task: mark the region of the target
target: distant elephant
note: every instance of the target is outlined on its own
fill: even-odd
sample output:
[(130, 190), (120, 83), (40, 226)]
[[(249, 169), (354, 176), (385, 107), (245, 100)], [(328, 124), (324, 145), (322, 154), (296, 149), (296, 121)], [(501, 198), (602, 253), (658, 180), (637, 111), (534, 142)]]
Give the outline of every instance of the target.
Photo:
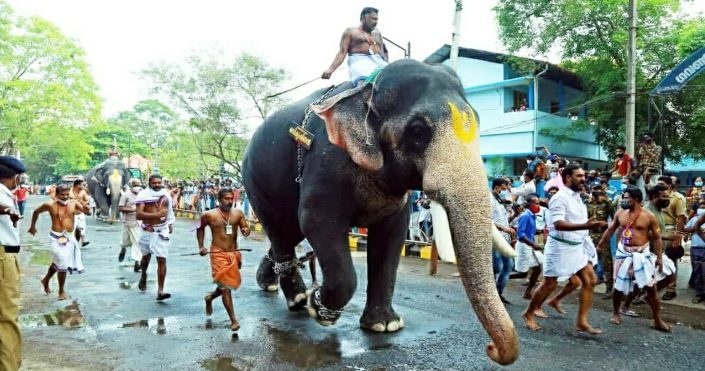
[[(409, 223), (408, 190), (422, 190), (432, 199), (442, 204), (447, 211), (460, 273), (466, 292), (479, 319), (492, 339), (487, 351), (488, 357), (501, 364), (511, 364), (519, 355), (519, 345), (515, 328), (497, 293), (491, 262), (492, 243), (505, 254), (511, 255), (509, 246), (499, 235), (491, 220), (490, 195), (479, 147), (479, 127), (476, 113), (466, 100), (461, 82), (455, 73), (446, 66), (426, 64), (411, 60), (393, 62), (378, 73), (375, 82), (358, 87), (346, 83), (331, 90), (323, 89), (270, 115), (251, 137), (242, 165), (243, 181), (253, 208), (271, 243), (270, 251), (261, 262), (257, 274), (258, 285), (266, 289), (277, 289), (277, 278), (291, 310), (305, 305), (309, 314), (323, 325), (333, 325), (356, 290), (357, 282), (348, 242), (348, 231), (351, 226), (367, 227), (368, 231), (367, 252), (367, 302), (360, 320), (361, 328), (379, 332), (399, 330), (405, 324), (391, 306), (400, 255)], [(305, 238), (311, 243), (323, 272), (323, 286), (307, 292), (298, 270), (294, 247)], [(310, 150), (299, 147), (289, 134), (296, 124), (302, 124), (308, 106), (319, 116), (312, 114), (304, 127), (314, 135)]]
[(118, 205), (123, 187), (127, 183), (131, 176), (125, 164), (118, 157), (110, 157), (109, 159), (89, 170), (86, 177), (90, 194), (94, 199), (99, 210), (97, 214), (99, 219), (113, 222), (118, 219)]

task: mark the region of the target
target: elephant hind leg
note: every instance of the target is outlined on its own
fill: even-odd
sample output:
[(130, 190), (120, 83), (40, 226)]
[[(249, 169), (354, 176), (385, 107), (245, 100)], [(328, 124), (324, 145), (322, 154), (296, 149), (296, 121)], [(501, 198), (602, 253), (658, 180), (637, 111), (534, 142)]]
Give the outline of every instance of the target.
[(295, 254), (295, 246), (304, 239), (295, 216), (288, 218), (271, 218), (266, 212), (258, 215), (261, 222), (271, 243), (271, 249), (260, 264), (257, 274), (258, 284), (266, 290), (275, 289), (277, 275), (290, 311), (303, 308), (306, 302), (305, 285), (300, 273)]

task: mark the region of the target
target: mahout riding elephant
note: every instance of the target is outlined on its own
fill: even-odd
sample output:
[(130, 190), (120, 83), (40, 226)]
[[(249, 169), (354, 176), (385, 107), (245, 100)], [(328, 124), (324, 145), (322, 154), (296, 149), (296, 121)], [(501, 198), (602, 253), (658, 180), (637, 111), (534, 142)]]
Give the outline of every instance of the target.
[(118, 157), (110, 157), (105, 161), (89, 170), (86, 177), (90, 194), (94, 199), (99, 210), (97, 215), (100, 220), (112, 222), (118, 220), (118, 204), (123, 186), (127, 183), (131, 176), (125, 164)]
[[(391, 64), (379, 72), (375, 81), (359, 87), (346, 83), (332, 89), (323, 89), (272, 114), (257, 130), (250, 141), (242, 166), (244, 184), (255, 212), (271, 243), (271, 249), (261, 262), (257, 274), (258, 284), (263, 288), (280, 286), (292, 310), (306, 306), (307, 313), (324, 325), (334, 324), (358, 286), (348, 243), (348, 231), (351, 226), (367, 227), (368, 231), (367, 252), (367, 302), (360, 320), (361, 328), (379, 332), (399, 330), (405, 324), (391, 306), (397, 270), (409, 222), (408, 191), (420, 188), (432, 199), (442, 204), (447, 211), (462, 281), (477, 316), (491, 338), (487, 351), (488, 357), (501, 364), (510, 364), (518, 357), (519, 345), (514, 325), (497, 294), (491, 262), (492, 245), (509, 256), (511, 249), (506, 242), (501, 243), (491, 219), (490, 196), (479, 147), (479, 129), (477, 115), (466, 100), (460, 80), (452, 70), (442, 65), (429, 65), (411, 60), (402, 60)], [(322, 268), (323, 286), (307, 292), (298, 270), (294, 247), (306, 237), (311, 244)], [(314, 137), (308, 151), (293, 140), (289, 131), (303, 122)], [(316, 113), (304, 119), (307, 106)]]

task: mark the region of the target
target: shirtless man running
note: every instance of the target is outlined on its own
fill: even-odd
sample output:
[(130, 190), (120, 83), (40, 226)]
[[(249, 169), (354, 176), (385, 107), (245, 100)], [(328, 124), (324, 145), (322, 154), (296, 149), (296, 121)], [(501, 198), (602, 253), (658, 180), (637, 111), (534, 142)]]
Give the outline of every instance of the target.
[[(80, 179), (78, 179), (73, 182), (73, 186), (70, 191), (69, 195), (69, 199), (74, 200), (81, 204), (84, 208), (89, 209), (90, 200), (87, 190), (87, 183)], [(75, 215), (75, 237), (82, 247), (88, 245), (89, 241), (85, 241), (86, 223), (86, 214), (80, 213)]]
[(81, 259), (81, 253), (74, 234), (74, 216), (80, 213), (90, 215), (90, 210), (79, 202), (69, 199), (70, 187), (65, 184), (61, 184), (56, 187), (56, 200), (44, 203), (34, 211), (28, 234), (37, 235), (36, 224), (39, 215), (44, 212), (48, 212), (51, 216), (52, 226), (49, 235), (51, 244), (50, 248), (53, 256), (53, 260), (46, 275), (41, 281), (45, 294), (50, 294), (49, 282), (53, 275), (58, 272), (57, 276), (59, 285), (58, 300), (64, 300), (69, 297), (64, 290), (64, 286), (67, 272), (83, 273), (84, 269)]
[[(613, 316), (610, 322), (616, 325), (622, 324), (620, 315), (622, 302), (626, 295), (635, 295), (635, 285), (640, 289), (646, 289), (646, 299), (652, 309), (654, 328), (663, 331), (671, 331), (670, 327), (662, 319), (660, 313), (661, 309), (657, 291), (667, 286), (673, 281), (675, 270), (673, 262), (667, 257), (663, 257), (662, 240), (664, 231), (659, 220), (659, 216), (642, 208), (641, 204), (643, 197), (641, 190), (633, 186), (629, 186), (623, 194), (620, 209), (616, 214), (613, 221), (598, 243), (598, 251), (602, 249), (609, 249), (609, 242), (612, 235), (619, 227), (621, 231), (614, 263), (615, 281), (613, 296)], [(658, 189), (650, 193), (650, 199), (659, 200)], [(650, 243), (654, 251), (650, 252)]]
[(234, 194), (232, 188), (221, 188), (218, 192), (219, 207), (206, 212), (202, 215), (197, 232), (197, 238), (200, 256), (206, 256), (209, 252), (204, 246), (205, 227), (209, 227), (212, 235), (212, 242), (210, 250), (210, 256), (213, 280), (217, 286), (215, 290), (205, 297), (206, 313), (209, 317), (212, 313), (212, 301), (222, 294), (222, 300), (231, 321), (231, 331), (237, 331), (240, 327), (234, 313), (231, 291), (239, 288), (241, 283), (240, 269), (242, 262), (241, 254), (238, 250), (237, 233), (232, 227), (238, 226), (243, 236), (249, 236), (250, 232), (242, 211), (233, 208)]
[(342, 36), (339, 50), (329, 68), (324, 71), (321, 76), (322, 79), (329, 79), (335, 70), (340, 66), (347, 56), (350, 81), (357, 86), (359, 82), (364, 82), (376, 69), (385, 67), (388, 63), (388, 53), (383, 41), (382, 35), (376, 28), (378, 20), (378, 10), (371, 7), (367, 7), (362, 10), (360, 17), (360, 26), (356, 27), (351, 27), (345, 30)]

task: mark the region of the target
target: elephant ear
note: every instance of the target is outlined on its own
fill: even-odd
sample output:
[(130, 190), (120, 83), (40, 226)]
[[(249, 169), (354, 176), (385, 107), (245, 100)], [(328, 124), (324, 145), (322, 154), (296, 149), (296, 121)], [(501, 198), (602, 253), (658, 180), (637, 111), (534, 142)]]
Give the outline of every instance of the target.
[(348, 152), (354, 162), (363, 168), (373, 171), (379, 170), (383, 165), (383, 158), (379, 143), (374, 131), (367, 120), (369, 112), (372, 108), (370, 100), (373, 88), (372, 84), (366, 84), (359, 87), (347, 90), (325, 100), (319, 104), (311, 105), (311, 110), (324, 120), (330, 142)]

